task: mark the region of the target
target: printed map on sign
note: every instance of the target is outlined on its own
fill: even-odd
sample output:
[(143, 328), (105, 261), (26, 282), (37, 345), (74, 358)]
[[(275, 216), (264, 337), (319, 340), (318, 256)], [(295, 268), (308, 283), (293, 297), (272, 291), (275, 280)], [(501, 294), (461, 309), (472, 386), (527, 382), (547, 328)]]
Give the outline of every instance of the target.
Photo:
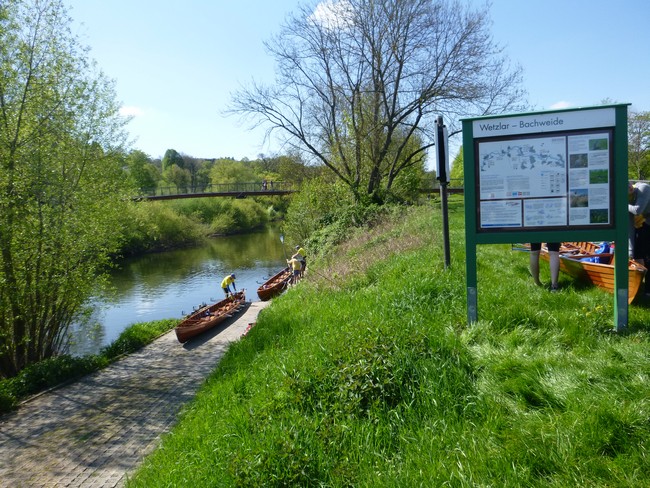
[(518, 198), (561, 197), (567, 195), (566, 182), (567, 167), (566, 156), (566, 137), (547, 137), (526, 139), (483, 142), (479, 144), (479, 162), (480, 200), (488, 200)]

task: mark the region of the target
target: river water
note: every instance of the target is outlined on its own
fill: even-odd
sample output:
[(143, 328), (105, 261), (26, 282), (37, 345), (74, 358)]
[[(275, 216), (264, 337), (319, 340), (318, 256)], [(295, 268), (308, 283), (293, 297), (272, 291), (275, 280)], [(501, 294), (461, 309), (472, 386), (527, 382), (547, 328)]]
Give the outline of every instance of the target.
[(96, 298), (91, 301), (94, 311), (86, 323), (75, 325), (73, 333), (73, 340), (69, 352), (73, 355), (95, 354), (112, 342), (131, 324), (169, 318), (179, 319), (201, 304), (214, 302), (225, 297), (219, 284), (225, 275), (235, 272), (237, 290), (245, 289), (248, 301), (259, 301), (256, 291), (259, 285), (286, 265), (285, 256), (291, 254), (293, 246), (287, 242), (283, 243), (278, 228), (270, 227), (262, 231), (241, 235), (213, 238), (203, 246), (148, 255), (123, 261), (111, 274), (112, 293), (106, 298)]

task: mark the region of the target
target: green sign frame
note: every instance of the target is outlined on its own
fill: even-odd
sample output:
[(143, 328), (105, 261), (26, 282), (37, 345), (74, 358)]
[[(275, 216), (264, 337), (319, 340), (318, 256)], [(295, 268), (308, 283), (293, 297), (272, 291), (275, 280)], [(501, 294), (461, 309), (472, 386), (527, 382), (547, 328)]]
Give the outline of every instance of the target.
[[(628, 176), (627, 131), (628, 103), (599, 106), (463, 119), (464, 184), (466, 251), (467, 318), (469, 323), (478, 321), (478, 300), (476, 251), (478, 245), (529, 242), (597, 241), (615, 241), (615, 267), (614, 319), (616, 332), (624, 330), (628, 322), (628, 224), (627, 191)], [(572, 190), (570, 183), (572, 175), (586, 173), (574, 169), (583, 163), (580, 147), (589, 145), (596, 140), (605, 141), (606, 150), (599, 153), (599, 169), (593, 172), (599, 193), (597, 208), (581, 208), (579, 192), (592, 190)], [(524, 172), (536, 172), (534, 177), (519, 177)], [(519, 157), (509, 159), (515, 149)], [(554, 149), (565, 147), (564, 153)]]

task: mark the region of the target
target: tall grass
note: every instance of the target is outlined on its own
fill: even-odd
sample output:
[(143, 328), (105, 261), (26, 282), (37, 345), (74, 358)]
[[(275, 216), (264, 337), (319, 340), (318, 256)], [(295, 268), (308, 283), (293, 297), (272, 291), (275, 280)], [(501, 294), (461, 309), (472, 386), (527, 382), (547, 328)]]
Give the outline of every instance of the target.
[(650, 486), (650, 399), (647, 303), (631, 306), (629, 332), (613, 335), (613, 297), (595, 288), (585, 288), (562, 275), (559, 294), (533, 286), (527, 270), (527, 255), (501, 245), (479, 247), (479, 322), (466, 323), (463, 210), (451, 205), (452, 267), (444, 269), (438, 209), (412, 208), (399, 217), (356, 234), (327, 258), (311, 263), (306, 278), (264, 310), (247, 336), (232, 346), (175, 427), (129, 482), (128, 486), (357, 486), (505, 486)]

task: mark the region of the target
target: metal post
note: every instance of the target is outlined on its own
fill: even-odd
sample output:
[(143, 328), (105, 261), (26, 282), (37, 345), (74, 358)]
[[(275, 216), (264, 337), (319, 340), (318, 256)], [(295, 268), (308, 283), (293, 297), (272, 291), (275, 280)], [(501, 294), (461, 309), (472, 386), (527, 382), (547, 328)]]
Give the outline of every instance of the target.
[(437, 160), (437, 178), (440, 182), (440, 190), (442, 210), (443, 226), (444, 258), (444, 262), (446, 270), (450, 265), (450, 252), (449, 233), (447, 187), (449, 181), (447, 131), (444, 125), (442, 116), (439, 116), (436, 122), (436, 135), (435, 139)]
[(441, 198), (441, 205), (443, 225), (444, 258), (445, 269), (450, 266), (450, 253), (449, 230), (448, 212), (447, 191), (447, 182), (441, 182), (440, 192)]

